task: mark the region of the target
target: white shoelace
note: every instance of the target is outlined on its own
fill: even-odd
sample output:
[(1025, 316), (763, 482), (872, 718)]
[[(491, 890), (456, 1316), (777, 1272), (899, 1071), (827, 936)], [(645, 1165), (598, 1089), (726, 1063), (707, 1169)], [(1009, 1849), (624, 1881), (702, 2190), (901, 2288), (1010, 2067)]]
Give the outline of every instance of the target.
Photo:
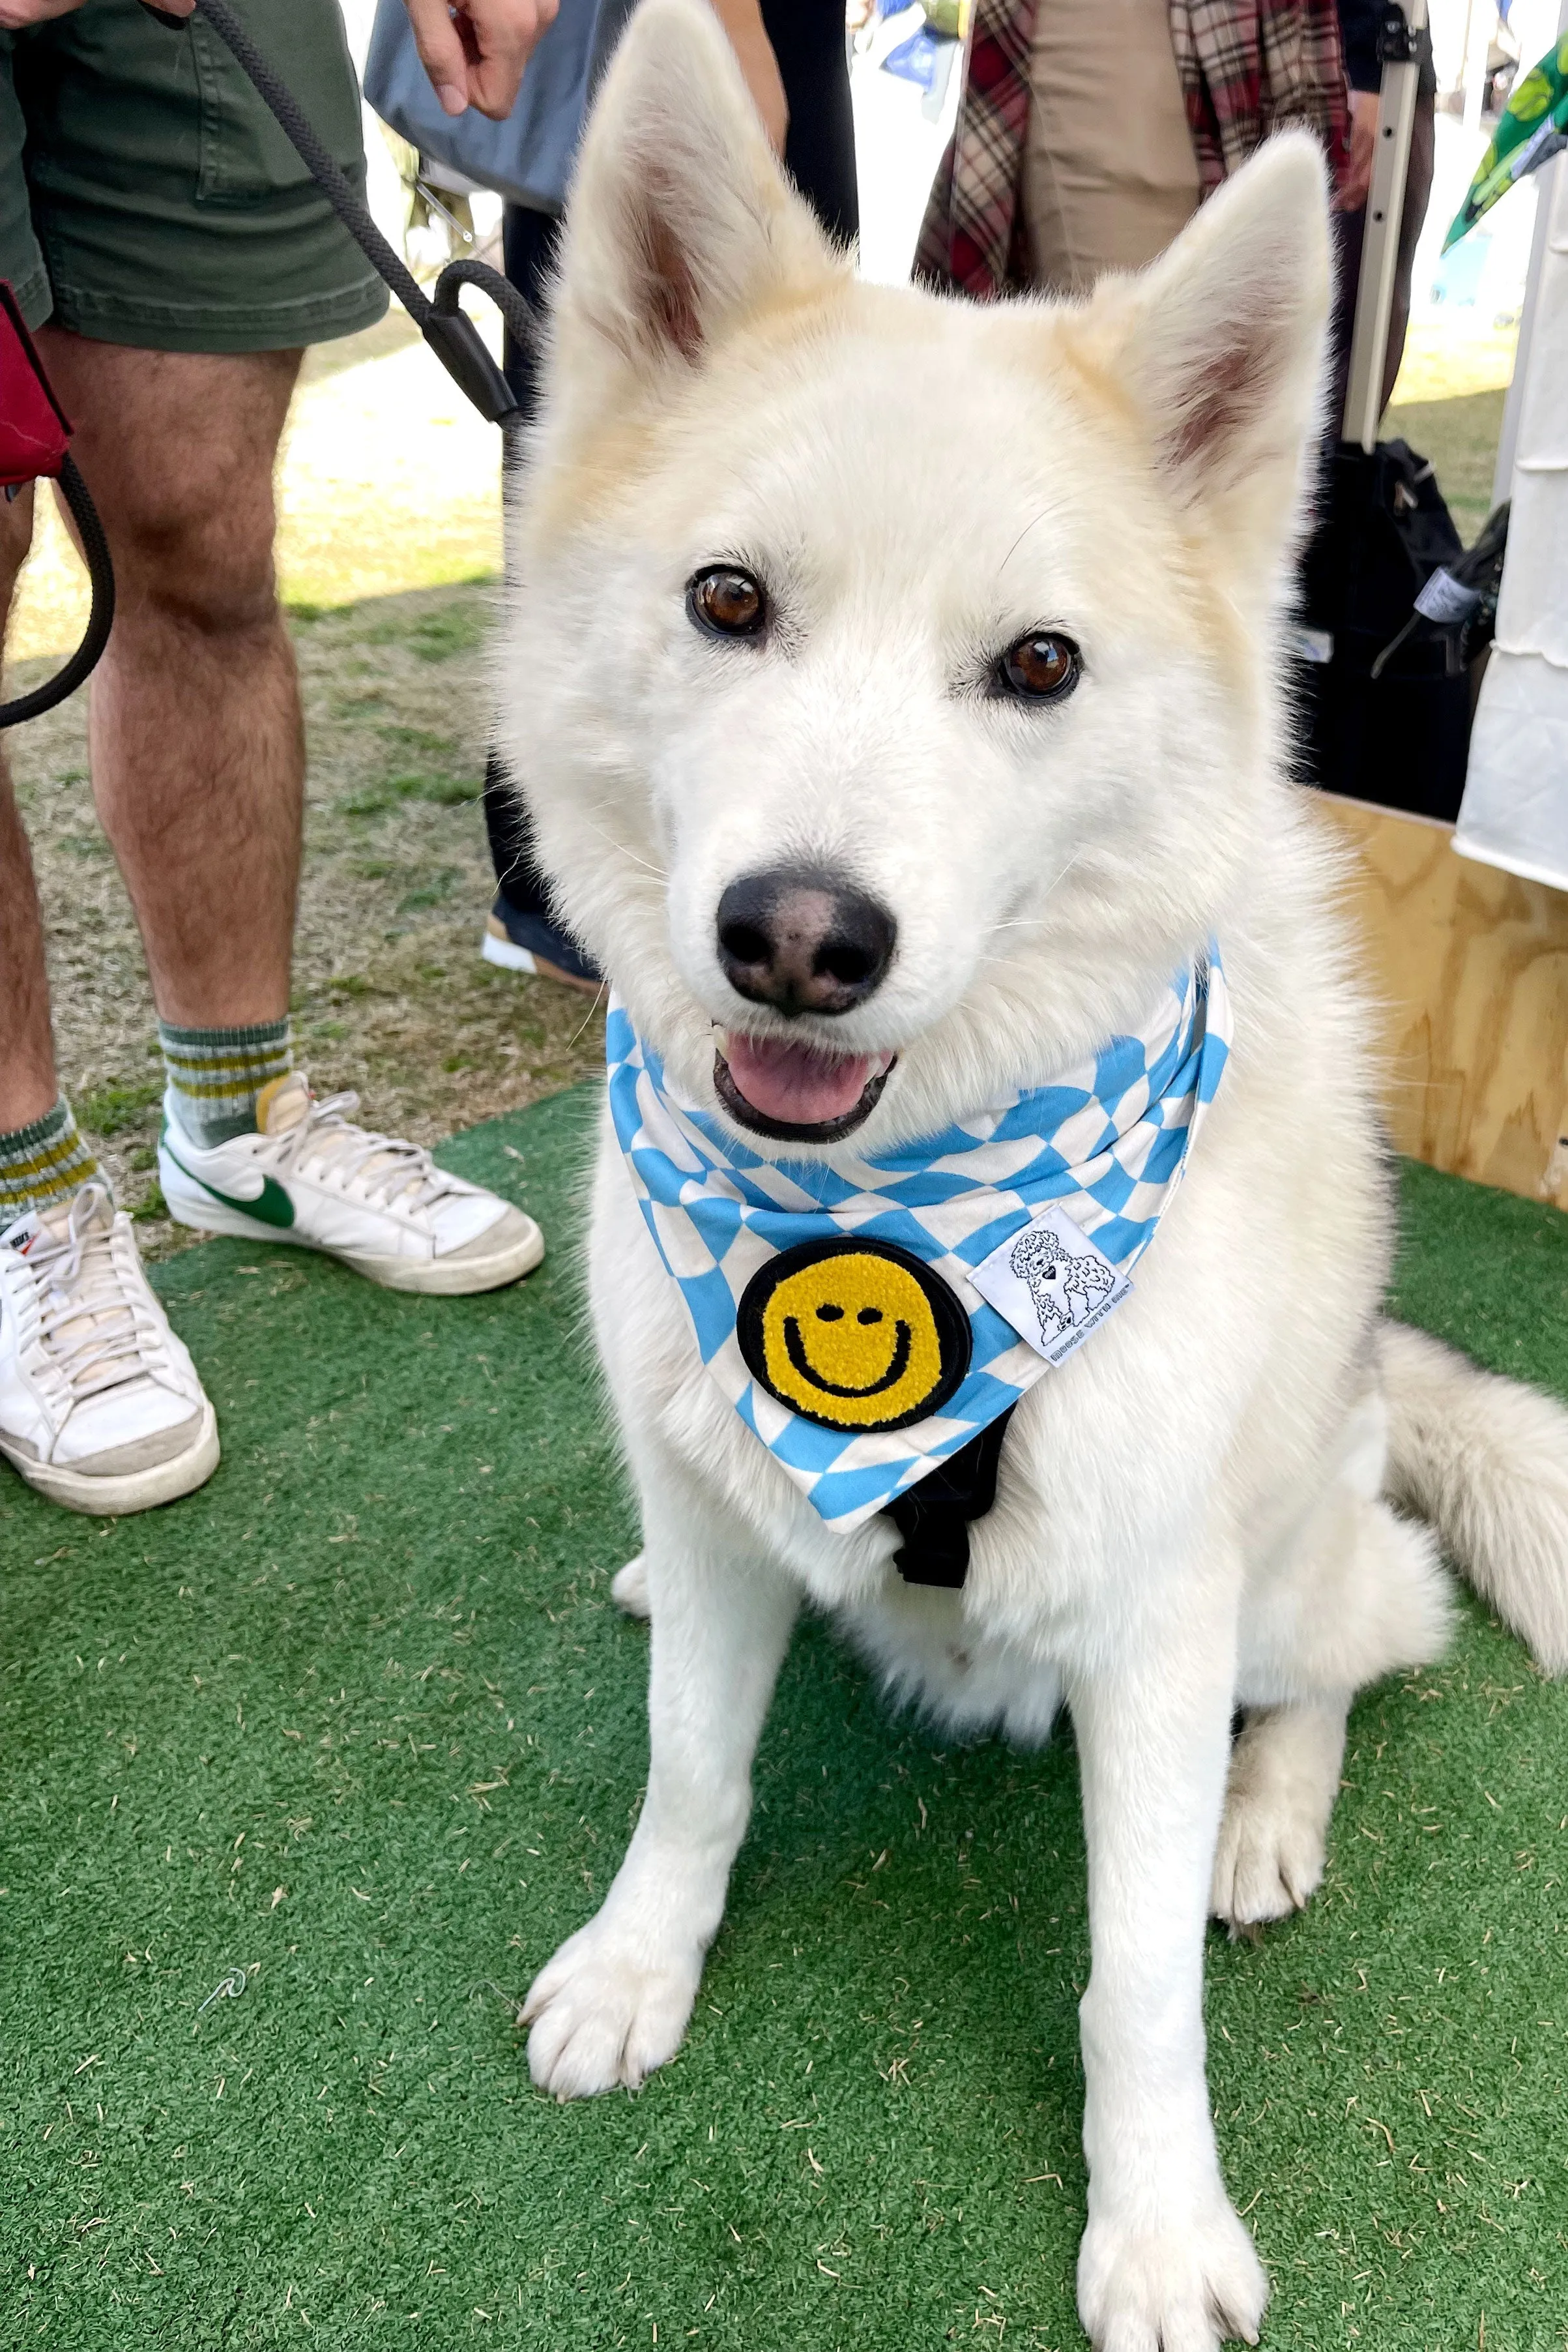
[(300, 1122), (277, 1139), (279, 1173), (298, 1169), (304, 1174), (307, 1161), (314, 1161), (344, 1192), (357, 1177), (359, 1192), (370, 1206), (399, 1206), (406, 1211), (426, 1208), (461, 1190), (459, 1184), (436, 1167), (426, 1149), (406, 1140), (371, 1132), (351, 1124), (349, 1116), (360, 1107), (357, 1092), (347, 1089), (319, 1099), (311, 1095)]
[[(141, 1282), (129, 1279), (116, 1244), (113, 1204), (105, 1186), (89, 1181), (76, 1196), (65, 1233), (57, 1236), (44, 1224), (34, 1236), (23, 1260), (39, 1297), (38, 1339), (77, 1402), (147, 1372), (143, 1350), (161, 1337), (159, 1326)], [(110, 1222), (102, 1223), (100, 1213), (107, 1208)]]

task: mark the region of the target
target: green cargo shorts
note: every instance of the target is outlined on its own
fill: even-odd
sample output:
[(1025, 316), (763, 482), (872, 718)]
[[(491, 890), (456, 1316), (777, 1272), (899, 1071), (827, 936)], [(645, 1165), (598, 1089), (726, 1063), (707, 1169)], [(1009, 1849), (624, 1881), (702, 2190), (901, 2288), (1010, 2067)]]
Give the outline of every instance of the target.
[[(382, 317), (388, 296), (224, 45), (199, 18), (177, 32), (163, 28), (133, 0), (88, 0), (77, 12), (0, 38), (0, 275), (9, 279), (30, 326), (50, 320), (83, 337), (152, 350), (224, 353), (291, 348), (352, 333)], [(235, 0), (254, 38), (296, 93), (330, 151), (361, 191), (365, 175), (358, 89), (336, 0)]]

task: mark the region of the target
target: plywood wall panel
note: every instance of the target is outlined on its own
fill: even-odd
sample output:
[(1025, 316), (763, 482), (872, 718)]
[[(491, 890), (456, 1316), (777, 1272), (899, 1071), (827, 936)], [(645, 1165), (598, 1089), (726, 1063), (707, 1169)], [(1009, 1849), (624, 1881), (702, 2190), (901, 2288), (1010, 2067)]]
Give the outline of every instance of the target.
[(1326, 794), (1314, 794), (1323, 818), (1356, 851), (1353, 903), (1365, 939), (1371, 969), (1389, 1006), (1387, 1113), (1396, 1148), (1435, 1166), (1568, 1209), (1568, 896), (1457, 856), (1449, 827)]

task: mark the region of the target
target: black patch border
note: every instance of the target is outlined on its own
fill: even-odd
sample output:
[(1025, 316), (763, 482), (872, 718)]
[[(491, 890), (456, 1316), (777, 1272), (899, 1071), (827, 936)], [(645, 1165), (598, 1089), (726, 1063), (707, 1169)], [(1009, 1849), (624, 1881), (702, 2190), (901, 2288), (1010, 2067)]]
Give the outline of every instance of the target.
[[(794, 1415), (849, 1438), (892, 1433), (932, 1418), (948, 1402), (971, 1370), (974, 1333), (969, 1316), (952, 1290), (927, 1263), (900, 1245), (869, 1236), (836, 1235), (832, 1239), (798, 1244), (781, 1252), (750, 1279), (737, 1307), (736, 1335), (747, 1368), (762, 1389)], [(808, 1410), (775, 1388), (768, 1374), (763, 1327), (765, 1310), (777, 1286), (796, 1273), (843, 1255), (874, 1255), (890, 1261), (914, 1276), (931, 1307), (937, 1336), (941, 1372), (937, 1382), (915, 1408), (894, 1418), (852, 1423)]]

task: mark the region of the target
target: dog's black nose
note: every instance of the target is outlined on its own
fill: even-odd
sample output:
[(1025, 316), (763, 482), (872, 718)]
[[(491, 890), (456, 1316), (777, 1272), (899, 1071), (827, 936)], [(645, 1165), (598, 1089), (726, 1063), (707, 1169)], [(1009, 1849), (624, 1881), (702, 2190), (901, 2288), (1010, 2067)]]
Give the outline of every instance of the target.
[(807, 1012), (831, 1014), (848, 1012), (873, 993), (884, 976), (893, 955), (897, 929), (893, 917), (868, 894), (821, 871), (781, 867), (741, 877), (724, 891), (716, 914), (718, 958), (728, 982), (741, 995), (790, 1014)]

